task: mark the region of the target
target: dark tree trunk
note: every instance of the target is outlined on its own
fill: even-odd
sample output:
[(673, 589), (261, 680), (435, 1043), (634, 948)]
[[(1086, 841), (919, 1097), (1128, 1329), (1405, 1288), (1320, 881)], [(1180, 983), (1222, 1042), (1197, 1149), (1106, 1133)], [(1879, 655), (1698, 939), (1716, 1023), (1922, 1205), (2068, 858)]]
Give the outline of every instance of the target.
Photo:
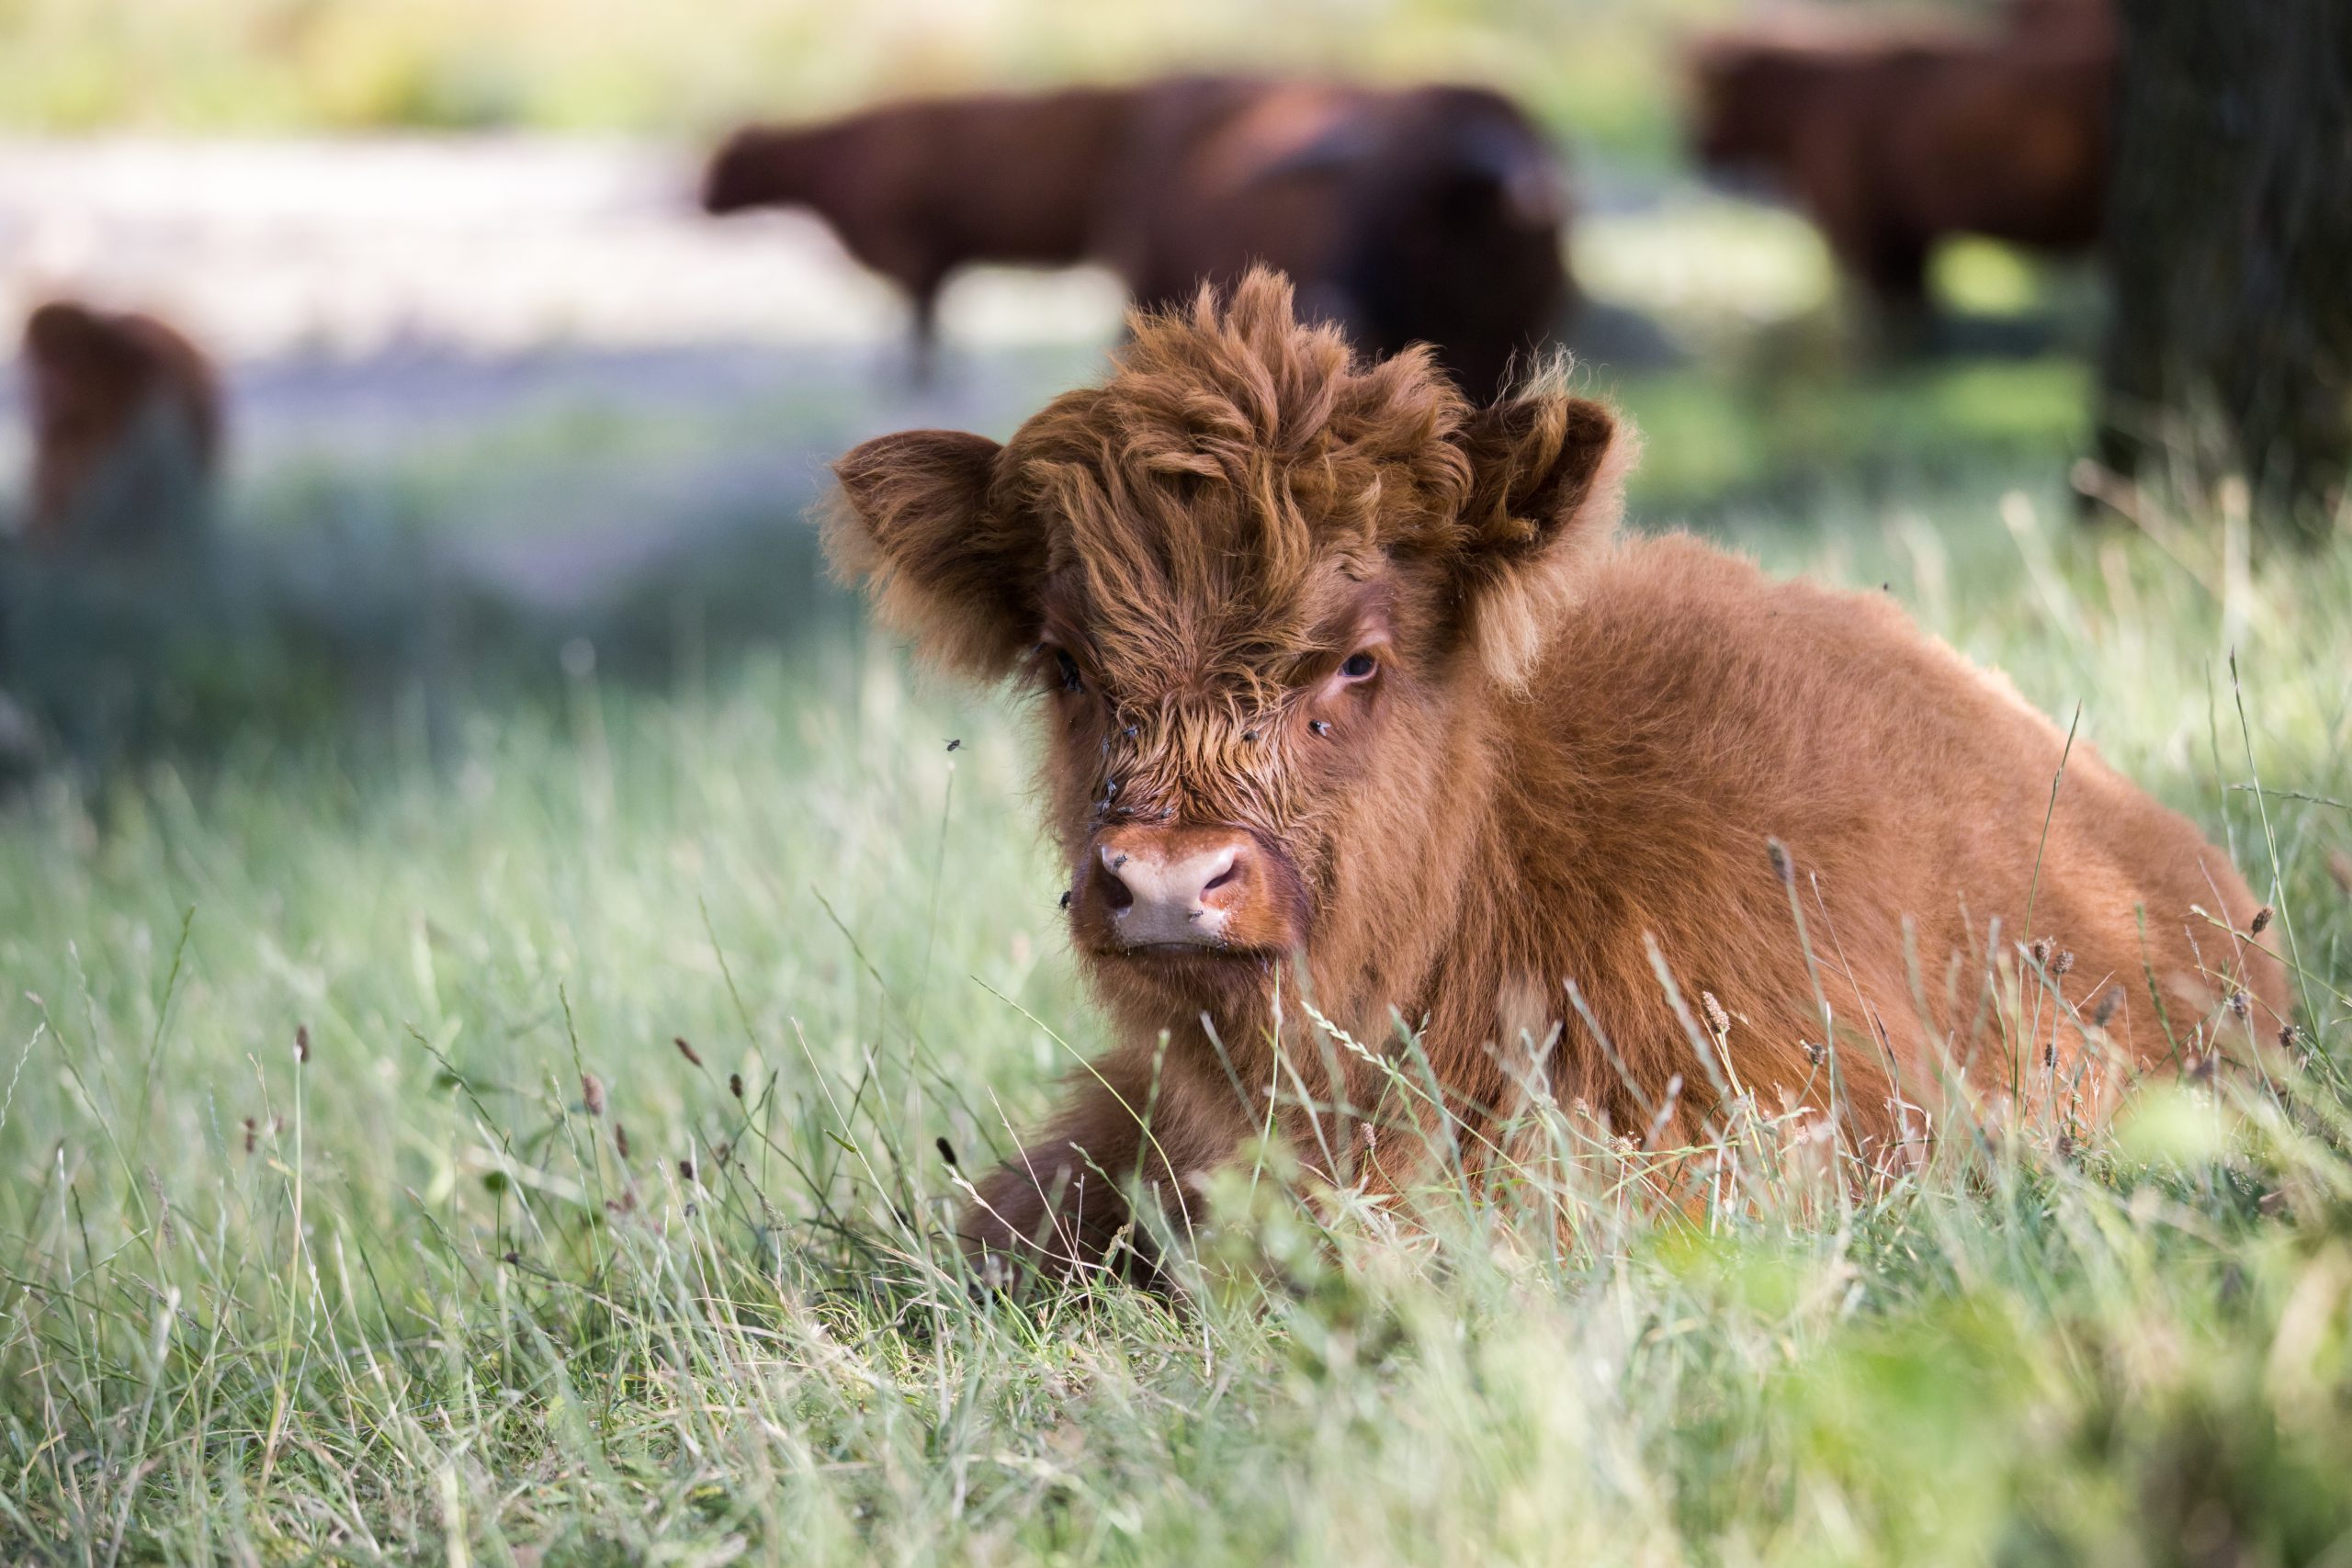
[(2352, 0), (2120, 0), (2122, 26), (2116, 157), (2105, 240), (2115, 302), (2103, 368), (2098, 457), (2117, 476), (2147, 483), (2165, 474), (2197, 487), (2234, 473), (2250, 485), (2261, 519), (2313, 541), (2335, 528), (2352, 465)]

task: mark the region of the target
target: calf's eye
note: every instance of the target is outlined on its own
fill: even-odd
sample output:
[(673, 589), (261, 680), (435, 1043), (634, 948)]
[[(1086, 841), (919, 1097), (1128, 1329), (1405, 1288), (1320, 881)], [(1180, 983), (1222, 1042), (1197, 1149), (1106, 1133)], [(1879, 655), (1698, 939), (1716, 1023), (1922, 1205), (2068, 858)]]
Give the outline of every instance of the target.
[(1076, 693), (1083, 690), (1083, 682), (1078, 664), (1067, 650), (1057, 649), (1055, 654), (1062, 687), (1066, 692)]
[(1374, 675), (1377, 667), (1376, 660), (1370, 652), (1358, 651), (1348, 658), (1340, 667), (1340, 673), (1351, 680), (1363, 680)]

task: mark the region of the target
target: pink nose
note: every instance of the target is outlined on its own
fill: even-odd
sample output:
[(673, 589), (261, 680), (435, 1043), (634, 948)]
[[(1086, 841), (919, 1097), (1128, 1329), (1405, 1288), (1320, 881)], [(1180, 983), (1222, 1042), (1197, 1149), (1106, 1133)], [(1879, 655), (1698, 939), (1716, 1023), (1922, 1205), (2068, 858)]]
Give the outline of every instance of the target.
[(1106, 832), (1097, 841), (1093, 876), (1117, 944), (1131, 949), (1168, 946), (1219, 947), (1227, 943), (1229, 921), (1249, 896), (1255, 851), (1247, 836), (1231, 830), (1134, 829)]

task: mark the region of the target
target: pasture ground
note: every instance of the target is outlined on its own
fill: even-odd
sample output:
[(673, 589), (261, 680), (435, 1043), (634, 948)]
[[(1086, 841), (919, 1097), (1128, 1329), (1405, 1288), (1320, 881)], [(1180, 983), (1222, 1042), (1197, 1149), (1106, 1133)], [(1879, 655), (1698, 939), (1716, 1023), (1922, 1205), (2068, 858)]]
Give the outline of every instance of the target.
[[(2300, 966), (2304, 1039), (2143, 1096), (2112, 1127), (1958, 1121), (1899, 1172), (1842, 1169), (1769, 1105), (1732, 1119), (1683, 1206), (1643, 1201), (1660, 1168), (1556, 1106), (1522, 1180), (1490, 1195), (1435, 1183), (1415, 1224), (1294, 1194), (1272, 1150), (1230, 1180), (1182, 1309), (1114, 1287), (1020, 1303), (970, 1297), (942, 1235), (964, 1170), (998, 1157), (1102, 1036), (1062, 950), (1051, 871), (1029, 825), (1018, 705), (922, 683), (814, 575), (790, 485), (692, 493), (708, 529), (598, 592), (448, 564), (627, 493), (658, 513), (720, 432), (763, 429), (812, 460), (857, 410), (790, 385), (707, 409), (509, 414), (369, 460), (291, 457), (240, 479), (220, 548), (220, 613), (150, 648), (117, 712), (0, 816), (0, 1560), (47, 1562), (811, 1562), (816, 1561), (2307, 1563), (2352, 1555), (2352, 554), (2272, 558), (2229, 515), (2078, 529), (2061, 485), (2084, 378), (2069, 358), (1970, 361), (1860, 383), (1757, 365), (1809, 354), (1801, 335), (1745, 337), (1732, 370), (1593, 371), (1653, 433), (1638, 525), (1689, 519), (1780, 567), (1889, 592), (2225, 842), (2279, 913), (2267, 933)], [(2005, 1037), (2028, 1052), (2055, 1019), (2025, 987), (1991, 1004)], [(1058, 351), (986, 363), (999, 399), (1068, 371)], [(94, 632), (86, 664), (33, 677), (67, 694), (124, 646)], [(77, 610), (101, 634), (138, 607)]]

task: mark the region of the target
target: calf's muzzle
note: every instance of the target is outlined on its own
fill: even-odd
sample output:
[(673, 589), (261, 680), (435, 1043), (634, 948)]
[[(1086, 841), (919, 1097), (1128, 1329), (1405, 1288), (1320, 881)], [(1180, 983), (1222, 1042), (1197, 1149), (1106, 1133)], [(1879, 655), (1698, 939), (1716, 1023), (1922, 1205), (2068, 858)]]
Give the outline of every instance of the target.
[(1104, 830), (1094, 837), (1081, 883), (1080, 918), (1111, 949), (1128, 952), (1195, 948), (1216, 950), (1250, 944), (1262, 920), (1252, 919), (1252, 907), (1267, 895), (1267, 858), (1247, 832), (1210, 827), (1123, 827)]

